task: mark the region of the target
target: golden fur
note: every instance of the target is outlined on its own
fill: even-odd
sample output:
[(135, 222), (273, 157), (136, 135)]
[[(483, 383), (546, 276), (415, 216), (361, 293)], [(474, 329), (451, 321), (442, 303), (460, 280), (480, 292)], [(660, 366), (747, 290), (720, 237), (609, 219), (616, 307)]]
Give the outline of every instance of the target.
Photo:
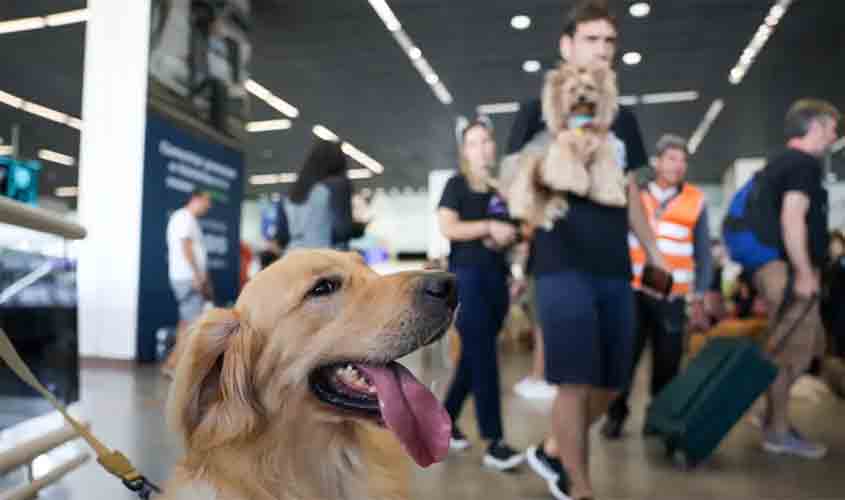
[[(569, 193), (588, 198), (602, 205), (621, 207), (627, 204), (624, 173), (618, 164), (614, 145), (611, 141), (609, 130), (618, 110), (618, 94), (615, 71), (603, 65), (580, 66), (564, 64), (546, 75), (542, 98), (543, 115), (551, 138), (548, 144), (538, 148), (527, 148), (517, 156), (506, 160), (511, 162), (516, 161), (520, 164), (519, 172), (511, 188), (509, 205), (512, 215), (533, 225), (550, 229), (555, 220), (565, 216), (568, 206), (564, 194)], [(592, 119), (589, 125), (574, 130), (568, 128), (570, 118), (580, 113), (585, 106), (591, 107)]]
[[(365, 266), (359, 256), (330, 251), (294, 251), (253, 278), (246, 286), (233, 309), (216, 309), (205, 314), (192, 330), (185, 353), (180, 359), (168, 402), (168, 421), (183, 436), (186, 453), (166, 487), (162, 500), (265, 500), (407, 499), (409, 461), (392, 433), (363, 419), (344, 414), (317, 399), (311, 392), (307, 381), (310, 371), (329, 363), (348, 360), (386, 362), (421, 345), (430, 330), (443, 329), (452, 319), (425, 313), (416, 303), (422, 273), (402, 273), (381, 277)], [(343, 285), (336, 293), (316, 299), (307, 295), (316, 281), (325, 276), (338, 277)]]

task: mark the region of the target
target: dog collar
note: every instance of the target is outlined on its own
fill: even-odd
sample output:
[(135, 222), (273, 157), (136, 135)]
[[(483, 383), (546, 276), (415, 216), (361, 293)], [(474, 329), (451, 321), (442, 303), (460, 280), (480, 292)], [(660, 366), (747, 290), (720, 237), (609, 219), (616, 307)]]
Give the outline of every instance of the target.
[(593, 117), (588, 115), (575, 115), (570, 117), (568, 123), (568, 128), (572, 130), (576, 130), (582, 128), (593, 121)]

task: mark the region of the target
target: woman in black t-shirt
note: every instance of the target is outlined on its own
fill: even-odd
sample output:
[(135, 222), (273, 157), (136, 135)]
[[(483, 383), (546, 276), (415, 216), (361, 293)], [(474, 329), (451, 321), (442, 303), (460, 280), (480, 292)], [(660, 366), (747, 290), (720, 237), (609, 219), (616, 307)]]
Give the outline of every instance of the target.
[[(438, 220), (441, 232), (450, 242), (449, 270), (457, 276), (460, 307), (455, 325), (461, 338), (462, 350), (454, 378), (447, 395), (445, 406), (453, 421), (457, 422), (463, 404), (470, 392), (474, 396), (477, 418), (482, 437), (491, 443), (483, 460), (484, 465), (500, 470), (512, 469), (522, 461), (522, 456), (503, 442), (496, 338), (507, 312), (509, 300), (504, 249), (516, 240), (516, 227), (501, 220), (502, 202), (488, 187), (495, 158), (495, 145), (489, 123), (478, 121), (465, 128), (460, 137), (461, 173), (448, 181), (438, 207)], [(455, 423), (451, 443), (452, 449), (465, 449), (469, 444)]]

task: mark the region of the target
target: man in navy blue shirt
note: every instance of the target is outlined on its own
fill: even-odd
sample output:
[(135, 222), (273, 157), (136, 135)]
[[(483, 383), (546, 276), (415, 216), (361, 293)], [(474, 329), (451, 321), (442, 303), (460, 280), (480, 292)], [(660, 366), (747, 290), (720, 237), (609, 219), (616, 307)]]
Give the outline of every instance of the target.
[[(642, 243), (651, 264), (667, 269), (655, 243), (633, 176), (629, 175), (628, 206), (620, 208), (600, 205), (588, 199), (568, 194), (569, 212), (549, 230), (536, 229), (532, 243), (530, 272), (534, 275), (538, 316), (542, 326), (545, 351), (545, 376), (558, 390), (552, 416), (552, 438), (527, 450), (526, 457), (532, 468), (548, 482), (550, 492), (558, 499), (585, 499), (593, 496), (588, 466), (588, 432), (590, 427), (607, 409), (610, 402), (627, 383), (633, 356), (634, 314), (627, 232), (631, 229)], [(613, 64), (618, 34), (616, 21), (603, 2), (587, 1), (575, 6), (568, 18), (560, 44), (561, 54), (566, 61), (578, 64), (598, 63)], [(619, 166), (628, 172), (647, 164), (647, 157), (636, 118), (630, 110), (621, 107), (611, 130), (625, 145), (625, 164)], [(518, 152), (537, 134), (545, 130), (539, 98), (522, 104), (511, 133), (508, 153)]]

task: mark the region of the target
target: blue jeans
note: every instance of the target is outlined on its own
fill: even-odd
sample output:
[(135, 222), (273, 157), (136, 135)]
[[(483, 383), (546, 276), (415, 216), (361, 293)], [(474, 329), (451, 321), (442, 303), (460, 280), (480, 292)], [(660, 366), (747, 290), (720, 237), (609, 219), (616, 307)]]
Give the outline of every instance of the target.
[(502, 326), (509, 307), (509, 296), (505, 271), (483, 267), (459, 267), (450, 269), (457, 277), (460, 308), (456, 321), (456, 328), (460, 336), (462, 348), (459, 362), (444, 405), (453, 421), (457, 421), (464, 402), (471, 392), (475, 400), (476, 415), (482, 438), (489, 440), (500, 440), (503, 435), (502, 426), (499, 375), (497, 355), (497, 335)]

